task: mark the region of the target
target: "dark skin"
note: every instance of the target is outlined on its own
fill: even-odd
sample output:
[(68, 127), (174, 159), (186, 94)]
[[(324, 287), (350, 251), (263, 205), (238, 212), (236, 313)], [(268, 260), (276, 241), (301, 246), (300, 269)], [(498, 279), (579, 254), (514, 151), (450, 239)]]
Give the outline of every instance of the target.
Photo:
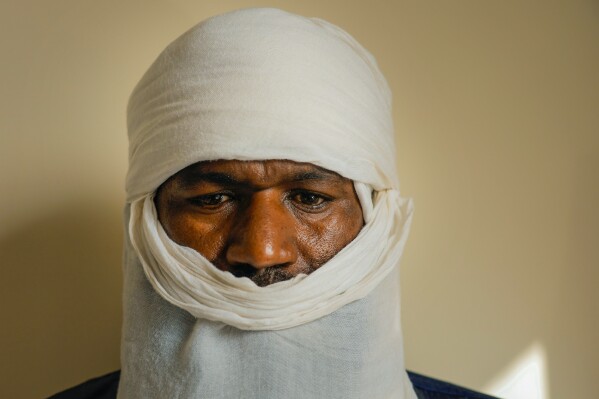
[(260, 287), (289, 279), (299, 274), (309, 274), (324, 264), (355, 238), (363, 226), (362, 211), (351, 180), (315, 165), (282, 160), (248, 161), (220, 160), (193, 164), (175, 174), (158, 188), (155, 200), (159, 220), (170, 238), (179, 244), (195, 249), (221, 270), (230, 272), (237, 277), (248, 277)]

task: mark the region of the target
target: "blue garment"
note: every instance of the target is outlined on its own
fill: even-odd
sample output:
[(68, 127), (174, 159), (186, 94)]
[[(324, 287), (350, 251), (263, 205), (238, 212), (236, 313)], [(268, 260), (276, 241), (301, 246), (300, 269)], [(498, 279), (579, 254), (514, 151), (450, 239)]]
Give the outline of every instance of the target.
[[(452, 384), (408, 371), (408, 374), (418, 398), (419, 399), (496, 399), (496, 398), (483, 394)], [(90, 380), (67, 390), (54, 395), (47, 399), (115, 399), (120, 377), (120, 371), (116, 371), (109, 374), (99, 377)]]

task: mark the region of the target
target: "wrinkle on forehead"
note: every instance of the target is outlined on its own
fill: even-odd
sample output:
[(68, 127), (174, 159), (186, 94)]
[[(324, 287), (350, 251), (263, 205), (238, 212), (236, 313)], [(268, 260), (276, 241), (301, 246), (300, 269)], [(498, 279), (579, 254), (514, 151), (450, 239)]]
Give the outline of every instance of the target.
[(248, 184), (260, 186), (310, 180), (317, 180), (328, 181), (332, 183), (345, 183), (349, 180), (336, 173), (309, 163), (302, 163), (286, 160), (269, 160), (251, 161), (229, 160), (220, 160), (218, 161), (205, 161), (194, 164), (184, 169), (173, 176), (177, 178), (179, 184), (185, 186), (194, 184), (200, 181), (207, 181), (224, 184)]

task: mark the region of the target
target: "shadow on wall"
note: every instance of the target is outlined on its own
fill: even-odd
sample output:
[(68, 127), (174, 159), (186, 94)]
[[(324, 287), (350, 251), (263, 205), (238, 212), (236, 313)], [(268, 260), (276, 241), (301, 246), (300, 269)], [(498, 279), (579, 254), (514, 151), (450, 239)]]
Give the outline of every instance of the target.
[(1, 385), (0, 397), (20, 398), (43, 397), (99, 374), (119, 368), (119, 347), (121, 316), (121, 291), (122, 213), (119, 207), (93, 201), (74, 201), (53, 213), (5, 234), (0, 240), (0, 259), (4, 272), (0, 284), (3, 327), (0, 337), (4, 343), (0, 373), (5, 380)]

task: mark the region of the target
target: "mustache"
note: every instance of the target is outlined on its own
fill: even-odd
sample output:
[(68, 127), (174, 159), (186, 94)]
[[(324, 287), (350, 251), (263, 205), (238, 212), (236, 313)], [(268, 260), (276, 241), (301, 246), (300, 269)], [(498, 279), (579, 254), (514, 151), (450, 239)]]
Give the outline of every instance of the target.
[(292, 278), (299, 274), (309, 274), (316, 269), (308, 266), (307, 266), (297, 271), (290, 271), (291, 266), (285, 265), (277, 265), (261, 269), (257, 269), (251, 265), (245, 264), (239, 264), (237, 265), (231, 265), (227, 268), (235, 277), (246, 277), (253, 281), (257, 286), (264, 287), (279, 282), (291, 279)]

